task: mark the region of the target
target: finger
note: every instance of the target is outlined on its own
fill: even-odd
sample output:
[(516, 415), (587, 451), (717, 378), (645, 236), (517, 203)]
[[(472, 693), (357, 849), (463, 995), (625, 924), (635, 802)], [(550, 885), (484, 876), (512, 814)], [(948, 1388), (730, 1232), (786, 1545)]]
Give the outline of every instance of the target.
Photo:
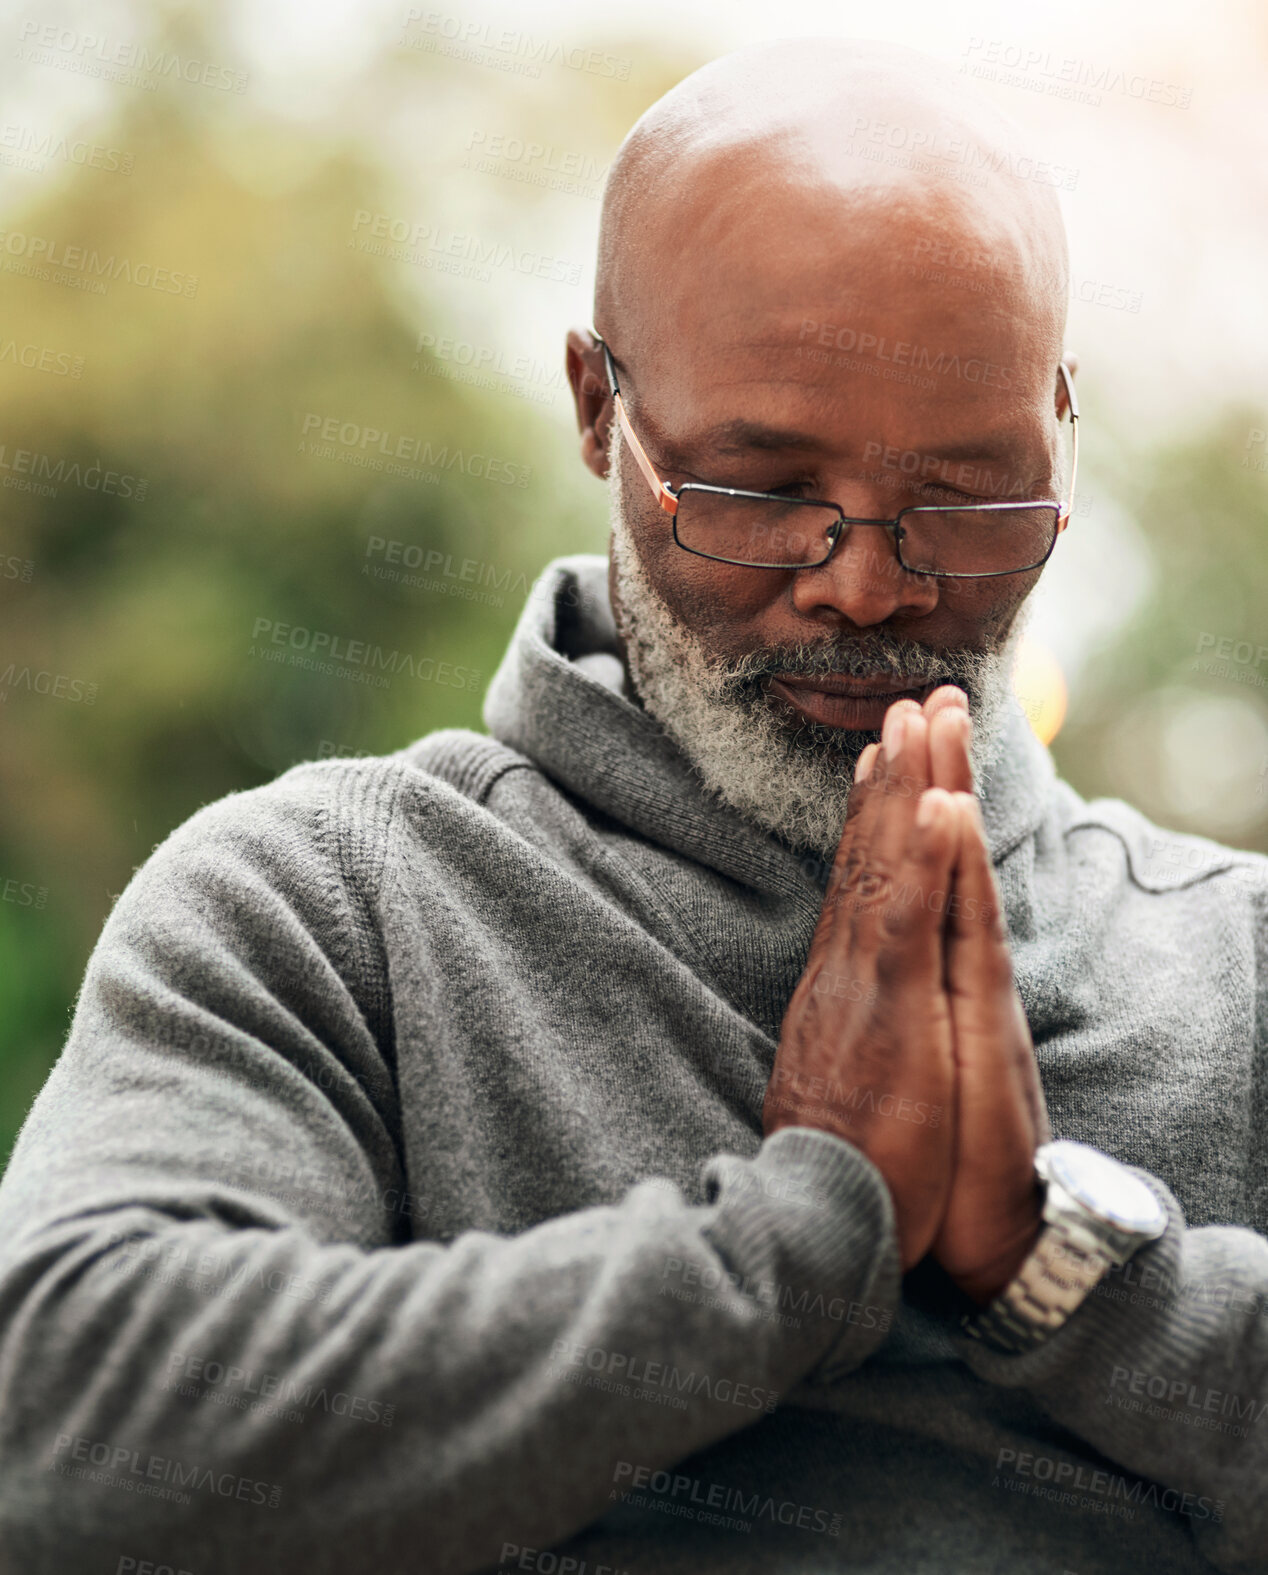
[[(873, 768), (865, 779), (856, 781), (847, 806), (847, 815), (825, 892), (825, 912), (829, 915), (825, 928), (832, 929), (841, 911), (853, 916), (860, 908), (859, 899), (870, 900), (892, 883), (892, 875), (905, 850), (918, 795), (929, 785), (927, 731), (922, 708), (915, 699), (903, 698), (892, 703), (884, 715), (881, 744), (866, 746), (874, 751)], [(855, 932), (852, 918), (845, 926), (846, 939)]]
[(905, 852), (918, 795), (928, 784), (927, 729), (920, 705), (913, 700), (899, 700), (887, 710), (873, 770), (865, 780), (856, 783), (825, 894), (825, 910), (834, 915), (828, 925), (835, 929), (835, 918), (845, 914), (844, 938), (849, 945), (856, 929), (855, 916), (893, 884), (894, 873)]
[(964, 1074), (972, 1078), (1006, 1115), (1010, 1104), (1020, 1097), (1025, 1102), (1040, 1142), (1048, 1133), (1047, 1113), (1029, 1028), (1014, 979), (1005, 919), (978, 803), (971, 793), (957, 793), (952, 797), (959, 809), (959, 836), (953, 878), (954, 901), (949, 915), (947, 945), (948, 988), (957, 1020), (957, 1059)]
[(877, 801), (870, 844), (877, 862), (887, 869), (894, 870), (905, 854), (920, 794), (929, 786), (928, 725), (921, 706), (913, 700), (895, 702), (886, 713), (883, 731), (884, 749), (883, 770), (875, 772), (869, 782), (873, 785)]
[(885, 750), (882, 742), (866, 745), (856, 764), (854, 783), (847, 802), (845, 819), (825, 885), (822, 910), (811, 944), (807, 965), (815, 963), (830, 940), (865, 870), (872, 826), (874, 822), (876, 791), (885, 774)]
[(945, 994), (944, 930), (947, 899), (960, 838), (953, 797), (944, 790), (933, 786), (920, 794), (891, 889), (864, 910), (862, 929), (867, 930), (876, 949), (878, 982), (883, 989), (915, 987), (924, 996)]
[[(857, 785), (870, 780), (873, 787), (881, 787), (888, 764), (894, 761), (899, 735), (898, 718), (922, 713), (922, 706), (912, 698), (904, 697), (889, 705), (883, 720), (880, 743), (868, 743), (861, 752), (855, 770), (854, 780)], [(859, 803), (863, 803), (863, 795), (858, 795)]]
[(924, 701), (924, 709), (930, 728), (930, 759), (931, 783), (945, 787), (950, 791), (971, 791), (973, 786), (969, 754), (972, 732), (968, 699), (963, 688), (949, 683), (938, 686)]
[[(865, 807), (884, 791), (888, 773), (892, 771), (899, 734), (897, 723), (900, 716), (921, 714), (922, 708), (914, 699), (905, 697), (892, 703), (887, 710), (883, 721), (881, 742), (867, 744), (861, 752), (855, 768), (853, 788), (848, 798), (846, 816), (847, 824), (864, 813)], [(875, 813), (874, 809), (867, 817), (869, 825)]]
[(956, 899), (948, 916), (948, 959), (952, 994), (966, 1004), (966, 1021), (974, 1021), (985, 1013), (996, 1016), (1005, 986), (1011, 989), (1013, 982), (1006, 927), (977, 799), (969, 792), (956, 792), (953, 797), (958, 819), (959, 835), (954, 875)]
[(938, 711), (949, 706), (957, 706), (962, 709), (968, 710), (968, 700), (964, 690), (956, 685), (949, 683), (937, 686), (926, 698), (922, 705), (928, 719)]
[(967, 709), (957, 704), (943, 704), (928, 721), (931, 782), (952, 792), (972, 792), (973, 780), (969, 751), (972, 735), (972, 725)]

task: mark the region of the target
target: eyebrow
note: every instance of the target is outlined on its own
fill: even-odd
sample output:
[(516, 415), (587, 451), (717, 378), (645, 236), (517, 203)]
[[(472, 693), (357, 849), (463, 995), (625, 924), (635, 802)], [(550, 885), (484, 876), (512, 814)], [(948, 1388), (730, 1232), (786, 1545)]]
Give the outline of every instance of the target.
[(749, 449), (770, 450), (821, 450), (824, 446), (821, 440), (811, 435), (793, 430), (772, 427), (753, 421), (738, 418), (718, 424), (701, 434), (699, 446), (717, 454), (740, 454)]
[[(805, 452), (823, 452), (827, 446), (822, 438), (795, 430), (775, 427), (737, 417), (718, 424), (706, 430), (687, 446), (670, 443), (664, 446), (679, 460), (697, 452), (738, 458), (753, 450), (768, 452), (788, 451)], [(953, 462), (970, 460), (1005, 462), (1015, 454), (1016, 446), (1004, 440), (983, 437), (975, 440), (956, 444), (933, 444), (921, 449), (921, 453), (942, 461)]]

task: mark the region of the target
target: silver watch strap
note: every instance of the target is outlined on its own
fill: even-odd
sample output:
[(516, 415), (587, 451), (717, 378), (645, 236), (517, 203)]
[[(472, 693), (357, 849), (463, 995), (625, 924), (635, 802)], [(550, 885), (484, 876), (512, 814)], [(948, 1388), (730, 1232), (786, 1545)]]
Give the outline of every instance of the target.
[(1072, 1231), (1059, 1219), (1046, 1224), (1013, 1281), (980, 1314), (961, 1320), (967, 1334), (1014, 1352), (1033, 1350), (1066, 1322), (1115, 1261), (1084, 1231)]

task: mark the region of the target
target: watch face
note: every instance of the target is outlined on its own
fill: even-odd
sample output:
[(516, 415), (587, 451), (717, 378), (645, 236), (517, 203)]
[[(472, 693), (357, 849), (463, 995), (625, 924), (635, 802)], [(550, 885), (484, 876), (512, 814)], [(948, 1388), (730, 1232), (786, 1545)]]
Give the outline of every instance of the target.
[(1051, 1145), (1044, 1159), (1049, 1176), (1086, 1207), (1118, 1228), (1127, 1231), (1155, 1232), (1165, 1226), (1166, 1216), (1160, 1202), (1146, 1185), (1110, 1156), (1084, 1144), (1063, 1140)]

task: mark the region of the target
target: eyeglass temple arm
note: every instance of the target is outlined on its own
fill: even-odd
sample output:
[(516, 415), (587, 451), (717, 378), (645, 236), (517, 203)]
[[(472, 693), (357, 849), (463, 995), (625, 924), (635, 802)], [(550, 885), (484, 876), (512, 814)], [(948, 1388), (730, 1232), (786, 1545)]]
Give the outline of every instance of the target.
[(676, 515), (679, 502), (667, 484), (660, 479), (629, 422), (617, 381), (614, 364), (607, 343), (596, 335), (596, 339), (603, 349), (606, 370), (617, 418), (633, 454), (662, 509), (671, 516)]
[(1078, 458), (1078, 423), (1079, 417), (1078, 404), (1071, 373), (1063, 359), (1059, 364), (1059, 371), (1065, 388), (1072, 429), (1072, 455), (1068, 497), (1058, 522), (1058, 532), (1065, 529), (1069, 522), (1074, 504)]

